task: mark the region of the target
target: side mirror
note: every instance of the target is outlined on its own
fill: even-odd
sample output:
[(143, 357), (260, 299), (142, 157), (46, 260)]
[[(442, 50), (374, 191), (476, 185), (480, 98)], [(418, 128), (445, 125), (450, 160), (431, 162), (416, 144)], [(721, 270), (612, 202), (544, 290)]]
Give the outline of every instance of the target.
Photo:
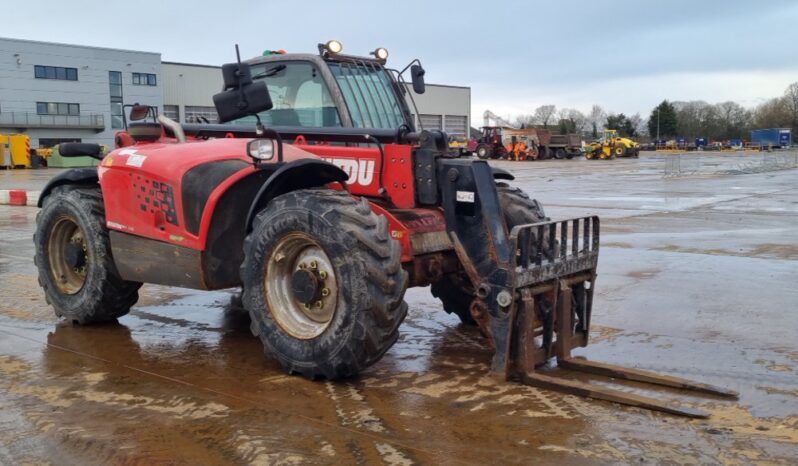
[(131, 107), (129, 121), (137, 121), (144, 120), (150, 114), (151, 107), (147, 105), (135, 104)]
[(425, 90), (425, 81), (424, 79), (425, 71), (421, 65), (415, 64), (410, 68), (413, 89), (416, 94), (424, 94)]
[(262, 112), (271, 109), (273, 105), (265, 82), (261, 81), (257, 81), (237, 89), (226, 90), (213, 96), (214, 105), (215, 105), (220, 122), (223, 123)]

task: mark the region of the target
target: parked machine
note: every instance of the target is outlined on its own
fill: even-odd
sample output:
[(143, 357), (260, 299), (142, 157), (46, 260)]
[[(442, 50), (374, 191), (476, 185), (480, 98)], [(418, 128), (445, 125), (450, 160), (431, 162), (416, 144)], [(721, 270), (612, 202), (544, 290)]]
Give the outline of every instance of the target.
[[(483, 114), (484, 122), (481, 137), (470, 140), (466, 151), (472, 153), (483, 159), (536, 160), (554, 157), (559, 159), (568, 158), (581, 154), (581, 141), (577, 134), (553, 134), (549, 129), (532, 127), (523, 127), (519, 128), (487, 109)], [(495, 126), (489, 124), (496, 122)]]
[(31, 154), (30, 139), (28, 135), (24, 134), (0, 134), (0, 167), (7, 168), (31, 168), (32, 164)]
[(495, 126), (485, 126), (481, 128), (482, 132), (480, 137), (469, 142), (467, 149), (481, 159), (485, 160), (490, 159), (501, 159), (506, 158), (508, 151), (503, 141), (503, 128)]
[(568, 159), (581, 155), (581, 138), (576, 134), (550, 134), (549, 141), (547, 147), (554, 158), (561, 159), (567, 158)]
[[(275, 54), (222, 66), (224, 90), (213, 98), (221, 124), (182, 125), (160, 114), (155, 121), (145, 121), (149, 108), (134, 109), (128, 129), (116, 135), (119, 147), (103, 157), (99, 145), (61, 144), (62, 156), (90, 155), (101, 161), (99, 167), (68, 170), (55, 177), (42, 192), (34, 242), (40, 283), (57, 316), (81, 324), (104, 322), (125, 315), (136, 302), (142, 282), (207, 290), (243, 287), (243, 304), (251, 316), (251, 330), (288, 373), (333, 379), (355, 375), (380, 359), (396, 340), (408, 307), (403, 298), (407, 286), (431, 286), (433, 294), (465, 323), (479, 325), (494, 350), (490, 371), (498, 376), (541, 387), (694, 417), (706, 417), (707, 413), (588, 383), (554, 377), (538, 368), (555, 357), (563, 368), (731, 397), (734, 392), (673, 377), (571, 358), (571, 350), (588, 344), (599, 247), (599, 217), (550, 221), (537, 201), (507, 183), (514, 177), (481, 161), (451, 156), (445, 132), (415, 130), (403, 94), (404, 73), (386, 71), (387, 49), (377, 49), (370, 58), (342, 54), (340, 42), (319, 44), (319, 54)], [(424, 69), (417, 60), (408, 68), (415, 93), (424, 93)], [(320, 100), (296, 105), (298, 90), (310, 82), (319, 89)], [(281, 97), (280, 109), (272, 109), (272, 92)]]
[(617, 130), (611, 129), (605, 129), (601, 138), (587, 145), (585, 149), (585, 157), (588, 159), (613, 159), (617, 157), (639, 157), (640, 148), (639, 144), (630, 139), (618, 136)]

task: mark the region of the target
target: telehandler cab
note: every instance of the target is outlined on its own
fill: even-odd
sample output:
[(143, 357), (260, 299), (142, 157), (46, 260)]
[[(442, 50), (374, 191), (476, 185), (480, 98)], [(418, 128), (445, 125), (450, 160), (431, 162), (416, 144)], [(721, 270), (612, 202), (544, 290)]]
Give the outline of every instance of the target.
[(80, 325), (108, 321), (125, 315), (136, 302), (142, 282), (206, 290), (243, 287), (243, 304), (251, 316), (251, 330), (287, 371), (311, 378), (335, 379), (355, 375), (379, 360), (397, 339), (408, 305), (402, 300), (407, 286), (432, 286), (432, 292), (465, 323), (477, 323), (495, 350), (490, 370), (502, 378), (606, 400), (701, 418), (707, 413), (595, 385), (552, 377), (535, 369), (556, 356), (561, 367), (731, 397), (733, 392), (686, 380), (572, 358), (570, 349), (588, 344), (599, 247), (599, 220), (596, 216), (550, 222), (539, 203), (506, 183), (514, 177), (484, 161), (450, 156), (445, 132), (416, 130), (406, 100), (405, 71), (410, 70), (413, 91), (424, 93), (424, 71), (417, 59), (402, 72), (386, 69), (387, 50), (378, 48), (370, 58), (344, 55), (338, 41), (319, 45), (319, 54), (273, 54), (222, 66), (224, 89), (213, 97), (221, 124), (181, 124), (143, 106), (134, 106), (127, 129), (117, 134), (117, 149), (102, 157), (96, 144), (61, 144), (62, 156), (89, 155), (102, 161), (97, 168), (69, 170), (53, 178), (42, 192), (34, 242), (40, 283), (57, 316)]

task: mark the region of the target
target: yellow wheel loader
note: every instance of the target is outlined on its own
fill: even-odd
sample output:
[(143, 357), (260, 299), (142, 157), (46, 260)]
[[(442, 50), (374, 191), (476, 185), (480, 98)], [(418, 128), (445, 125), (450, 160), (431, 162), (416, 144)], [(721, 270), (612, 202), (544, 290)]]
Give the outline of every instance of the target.
[(585, 149), (585, 157), (588, 159), (613, 159), (619, 157), (639, 157), (640, 145), (630, 139), (618, 136), (617, 130), (611, 129), (605, 129), (602, 138), (590, 143)]

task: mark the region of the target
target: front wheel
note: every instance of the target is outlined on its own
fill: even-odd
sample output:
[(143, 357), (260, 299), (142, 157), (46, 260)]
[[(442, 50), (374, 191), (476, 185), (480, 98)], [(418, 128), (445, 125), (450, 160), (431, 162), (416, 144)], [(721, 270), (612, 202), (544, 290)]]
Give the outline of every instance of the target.
[(565, 149), (561, 148), (557, 148), (554, 154), (554, 155), (556, 159), (563, 159), (566, 157), (566, 153)]
[(373, 213), (365, 200), (358, 202), (347, 193), (324, 189), (308, 189), (287, 193), (276, 198), (255, 217), (253, 229), (244, 244), (245, 258), (240, 269), (244, 288), (243, 303), (251, 317), (251, 329), (261, 340), (267, 353), (273, 355), (288, 373), (301, 373), (304, 377), (335, 379), (354, 375), (378, 361), (398, 338), (398, 327), (406, 316), (407, 306), (403, 299), (408, 277), (400, 265), (401, 245), (389, 236), (387, 219)]
[(138, 290), (142, 284), (123, 280), (119, 275), (112, 256), (109, 235), (105, 225), (104, 208), (100, 188), (62, 186), (55, 189), (45, 200), (43, 208), (37, 215), (34, 239), (35, 251), (34, 262), (38, 269), (38, 280), (45, 293), (46, 301), (53, 306), (56, 315), (73, 323), (88, 324), (112, 321), (126, 314), (138, 299)]

